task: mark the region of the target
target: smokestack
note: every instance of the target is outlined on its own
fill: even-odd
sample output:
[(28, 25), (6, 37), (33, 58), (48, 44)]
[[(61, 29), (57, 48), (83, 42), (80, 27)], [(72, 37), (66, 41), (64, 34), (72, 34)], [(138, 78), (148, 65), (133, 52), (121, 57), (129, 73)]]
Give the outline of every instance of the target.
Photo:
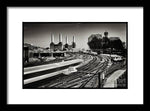
[(55, 43), (54, 42), (54, 34), (51, 34), (51, 42)]
[(66, 35), (66, 44), (68, 44), (68, 37)]
[(76, 46), (75, 40), (75, 36), (73, 36), (72, 48), (75, 48)]
[(73, 42), (75, 42), (75, 36), (73, 36)]
[(59, 34), (59, 42), (62, 42), (62, 34)]

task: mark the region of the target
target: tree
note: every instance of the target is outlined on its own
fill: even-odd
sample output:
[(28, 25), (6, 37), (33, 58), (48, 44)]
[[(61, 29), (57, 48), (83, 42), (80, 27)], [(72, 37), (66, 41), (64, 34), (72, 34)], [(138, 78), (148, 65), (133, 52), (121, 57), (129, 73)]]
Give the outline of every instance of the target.
[(103, 37), (102, 41), (101, 45), (102, 43), (102, 47), (103, 49), (110, 48), (110, 41), (108, 37)]
[(122, 51), (124, 48), (121, 40), (119, 39), (114, 40), (110, 41), (110, 46), (112, 50), (114, 47), (114, 49)]
[(92, 36), (94, 35), (92, 35), (89, 37), (93, 36), (92, 40), (88, 42), (89, 47), (92, 51), (96, 52), (97, 49), (101, 49), (102, 48), (102, 44), (101, 43), (102, 39), (97, 37), (97, 35)]
[(99, 36), (101, 34), (92, 34), (88, 39), (88, 43), (89, 47), (93, 52), (97, 52), (99, 54), (101, 49), (103, 49), (104, 53), (105, 52), (109, 51), (106, 49), (114, 49), (118, 51), (123, 51), (124, 49), (122, 42), (119, 37), (113, 37), (107, 38), (109, 37), (103, 37), (103, 38)]

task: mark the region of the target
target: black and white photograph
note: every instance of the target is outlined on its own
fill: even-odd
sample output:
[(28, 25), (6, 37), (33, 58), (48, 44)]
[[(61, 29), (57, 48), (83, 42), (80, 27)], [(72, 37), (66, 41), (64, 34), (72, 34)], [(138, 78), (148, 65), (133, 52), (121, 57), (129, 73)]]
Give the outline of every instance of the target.
[(127, 55), (128, 49), (128, 22), (23, 22), (22, 25), (23, 35), (22, 33), (23, 41), (22, 45), (23, 51), (23, 55), (22, 59), (23, 63), (23, 77), (22, 83), (23, 89), (128, 89), (128, 59)]

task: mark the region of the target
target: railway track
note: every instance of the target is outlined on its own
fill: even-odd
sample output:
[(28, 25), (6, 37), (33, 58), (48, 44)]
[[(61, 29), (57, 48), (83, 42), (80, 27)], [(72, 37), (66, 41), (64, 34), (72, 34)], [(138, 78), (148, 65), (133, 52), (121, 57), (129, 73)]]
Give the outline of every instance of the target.
[[(43, 86), (39, 86), (39, 88), (43, 87), (41, 88), (49, 86), (51, 83), (52, 85), (50, 86), (56, 86), (52, 84), (58, 83), (60, 83), (60, 81), (63, 83), (62, 81), (67, 81), (68, 79), (68, 77), (64, 75), (65, 76), (58, 77), (54, 79), (56, 80), (51, 80), (50, 83), (47, 84)], [(82, 76), (80, 74), (75, 72), (76, 73), (72, 73), (68, 76), (71, 77), (69, 76), (74, 76), (73, 80), (76, 76), (77, 77)], [(91, 64), (96, 61), (94, 57), (89, 63)], [(87, 67), (87, 64), (83, 66), (80, 67), (84, 68), (82, 67)], [(87, 58), (87, 59), (92, 57), (90, 56), (88, 57)], [(58, 84), (56, 84), (56, 85), (57, 85)]]
[[(86, 85), (92, 78), (96, 76), (95, 73), (100, 72), (98, 71), (103, 71), (106, 67), (108, 63), (109, 59), (108, 61), (109, 58), (103, 57), (103, 59), (104, 59), (102, 63), (101, 58), (102, 57), (96, 56), (94, 56), (92, 60), (87, 64), (78, 68), (77, 67), (78, 72), (72, 73), (68, 76), (66, 76), (62, 77), (50, 82), (50, 83), (43, 86), (41, 87), (44, 88), (77, 88), (81, 87), (79, 88), (86, 86)], [(89, 73), (86, 73), (87, 72)]]
[[(97, 76), (98, 79), (98, 73), (102, 73), (106, 68), (108, 63), (108, 58), (105, 58), (105, 62), (102, 64), (100, 64), (102, 65), (98, 67), (100, 68), (96, 68), (98, 69), (94, 71), (97, 71), (93, 73), (95, 74), (87, 80), (89, 81), (87, 81), (80, 86), (80, 88), (86, 87), (87, 89), (86, 85), (90, 83), (92, 81), (92, 85), (91, 83), (90, 89), (91, 88), (95, 87), (95, 84), (93, 84), (94, 82), (91, 80)], [(98, 86), (98, 85), (97, 84), (97, 86)]]

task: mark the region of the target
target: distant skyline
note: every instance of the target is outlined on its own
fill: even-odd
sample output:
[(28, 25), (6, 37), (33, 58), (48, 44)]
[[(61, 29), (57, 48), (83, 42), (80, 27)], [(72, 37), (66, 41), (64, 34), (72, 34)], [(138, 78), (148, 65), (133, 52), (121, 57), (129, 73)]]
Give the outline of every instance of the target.
[(62, 41), (64, 45), (66, 43), (65, 38), (66, 40), (66, 36), (68, 36), (68, 43), (71, 44), (72, 44), (73, 38), (73, 36), (75, 36), (76, 46), (76, 48), (81, 48), (87, 49), (89, 48), (87, 44), (88, 40), (88, 37), (92, 34), (102, 34), (103, 37), (106, 30), (108, 33), (108, 37), (120, 37), (120, 39), (124, 42), (126, 42), (126, 23), (102, 23), (104, 22), (94, 23), (58, 23), (37, 23), (32, 22), (30, 23), (24, 23), (24, 43), (27, 43), (32, 44), (36, 46), (45, 47), (43, 48), (49, 47), (51, 40), (51, 34), (55, 35), (54, 36), (54, 43), (58, 43), (59, 41), (59, 34), (62, 34)]

